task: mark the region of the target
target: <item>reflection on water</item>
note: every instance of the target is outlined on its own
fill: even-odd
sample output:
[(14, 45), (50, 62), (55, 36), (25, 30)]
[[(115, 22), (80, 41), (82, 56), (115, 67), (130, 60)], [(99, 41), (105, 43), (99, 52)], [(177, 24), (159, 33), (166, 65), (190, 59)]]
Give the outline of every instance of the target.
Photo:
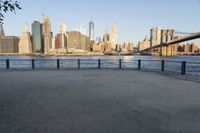
[(128, 62), (134, 60), (135, 57), (133, 56), (124, 56), (123, 58), (125, 62)]

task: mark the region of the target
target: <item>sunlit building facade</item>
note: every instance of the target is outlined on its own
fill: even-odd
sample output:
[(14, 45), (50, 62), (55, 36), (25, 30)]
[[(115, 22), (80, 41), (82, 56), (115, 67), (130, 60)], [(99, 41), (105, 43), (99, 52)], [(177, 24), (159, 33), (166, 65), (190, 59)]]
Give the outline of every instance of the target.
[(18, 46), (19, 41), (19, 37), (13, 36), (2, 36), (1, 38), (0, 49), (1, 51), (0, 52), (3, 53), (19, 53), (19, 44)]
[(55, 38), (55, 49), (62, 49), (67, 48), (67, 36), (66, 38), (65, 34), (60, 34), (62, 33), (58, 34), (57, 34)]
[(31, 39), (30, 31), (29, 33), (29, 28), (28, 24), (26, 24), (24, 30), (24, 31), (21, 36), (20, 38), (19, 45), (19, 54), (31, 54), (32, 52), (32, 43), (30, 37)]
[(69, 49), (71, 48), (76, 49), (81, 49), (81, 33), (77, 31), (71, 31), (73, 32), (68, 32), (68, 43), (67, 41), (68, 47), (66, 48), (70, 48)]
[(59, 26), (59, 33), (62, 34), (66, 34), (67, 28), (65, 24), (64, 23), (60, 23)]
[(118, 30), (117, 23), (113, 23), (112, 28), (110, 34), (110, 38), (109, 39), (111, 44), (112, 50), (116, 50), (116, 46), (118, 43)]
[(150, 48), (150, 41), (147, 36), (146, 37), (143, 41), (139, 42), (139, 49), (140, 51), (144, 50), (148, 48)]
[(44, 54), (48, 54), (50, 50), (52, 47), (52, 42), (53, 34), (51, 30), (51, 25), (49, 17), (45, 16), (43, 16), (43, 36), (44, 50)]

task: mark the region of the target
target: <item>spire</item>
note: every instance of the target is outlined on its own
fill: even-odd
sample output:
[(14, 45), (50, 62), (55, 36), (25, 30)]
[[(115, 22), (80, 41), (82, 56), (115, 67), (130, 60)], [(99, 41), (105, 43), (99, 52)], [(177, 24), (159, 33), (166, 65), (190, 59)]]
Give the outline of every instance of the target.
[(3, 26), (4, 25), (0, 24), (0, 36), (5, 36), (5, 32), (4, 31)]
[(24, 32), (29, 32), (29, 27), (28, 23), (25, 23)]
[(146, 35), (144, 41), (148, 40), (148, 35)]

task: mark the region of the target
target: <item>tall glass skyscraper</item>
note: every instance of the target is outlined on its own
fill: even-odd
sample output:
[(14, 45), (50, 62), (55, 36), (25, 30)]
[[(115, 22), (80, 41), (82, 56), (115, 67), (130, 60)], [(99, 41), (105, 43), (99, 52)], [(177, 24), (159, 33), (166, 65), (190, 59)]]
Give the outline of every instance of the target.
[(91, 21), (89, 23), (89, 37), (91, 41), (95, 41), (95, 36), (94, 23), (95, 22)]
[(42, 37), (42, 26), (39, 21), (34, 21), (32, 25), (32, 38), (33, 52), (36, 53), (42, 53), (43, 52)]

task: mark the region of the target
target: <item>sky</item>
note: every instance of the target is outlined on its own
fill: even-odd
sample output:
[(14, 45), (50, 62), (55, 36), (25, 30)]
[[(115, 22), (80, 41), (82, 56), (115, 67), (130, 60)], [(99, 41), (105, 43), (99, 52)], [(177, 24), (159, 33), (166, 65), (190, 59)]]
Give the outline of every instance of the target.
[[(144, 39), (146, 35), (150, 36), (150, 29), (159, 26), (165, 28), (175, 29), (176, 31), (187, 32), (200, 32), (200, 0), (20, 0), (20, 4), (23, 10), (17, 10), (16, 14), (12, 13), (5, 14), (4, 28), (6, 35), (15, 35), (20, 36), (24, 28), (25, 23), (31, 25), (33, 21), (37, 20), (42, 22), (42, 14), (48, 15), (52, 24), (52, 31), (54, 32), (54, 36), (58, 31), (59, 23), (65, 23), (69, 32), (80, 27), (81, 24), (84, 24), (88, 34), (89, 25), (89, 21), (93, 20), (95, 24), (95, 29), (96, 37), (101, 37), (106, 29), (111, 28), (113, 22), (118, 23), (119, 41), (120, 42), (130, 41), (136, 43)], [(200, 45), (200, 39), (196, 40)]]

